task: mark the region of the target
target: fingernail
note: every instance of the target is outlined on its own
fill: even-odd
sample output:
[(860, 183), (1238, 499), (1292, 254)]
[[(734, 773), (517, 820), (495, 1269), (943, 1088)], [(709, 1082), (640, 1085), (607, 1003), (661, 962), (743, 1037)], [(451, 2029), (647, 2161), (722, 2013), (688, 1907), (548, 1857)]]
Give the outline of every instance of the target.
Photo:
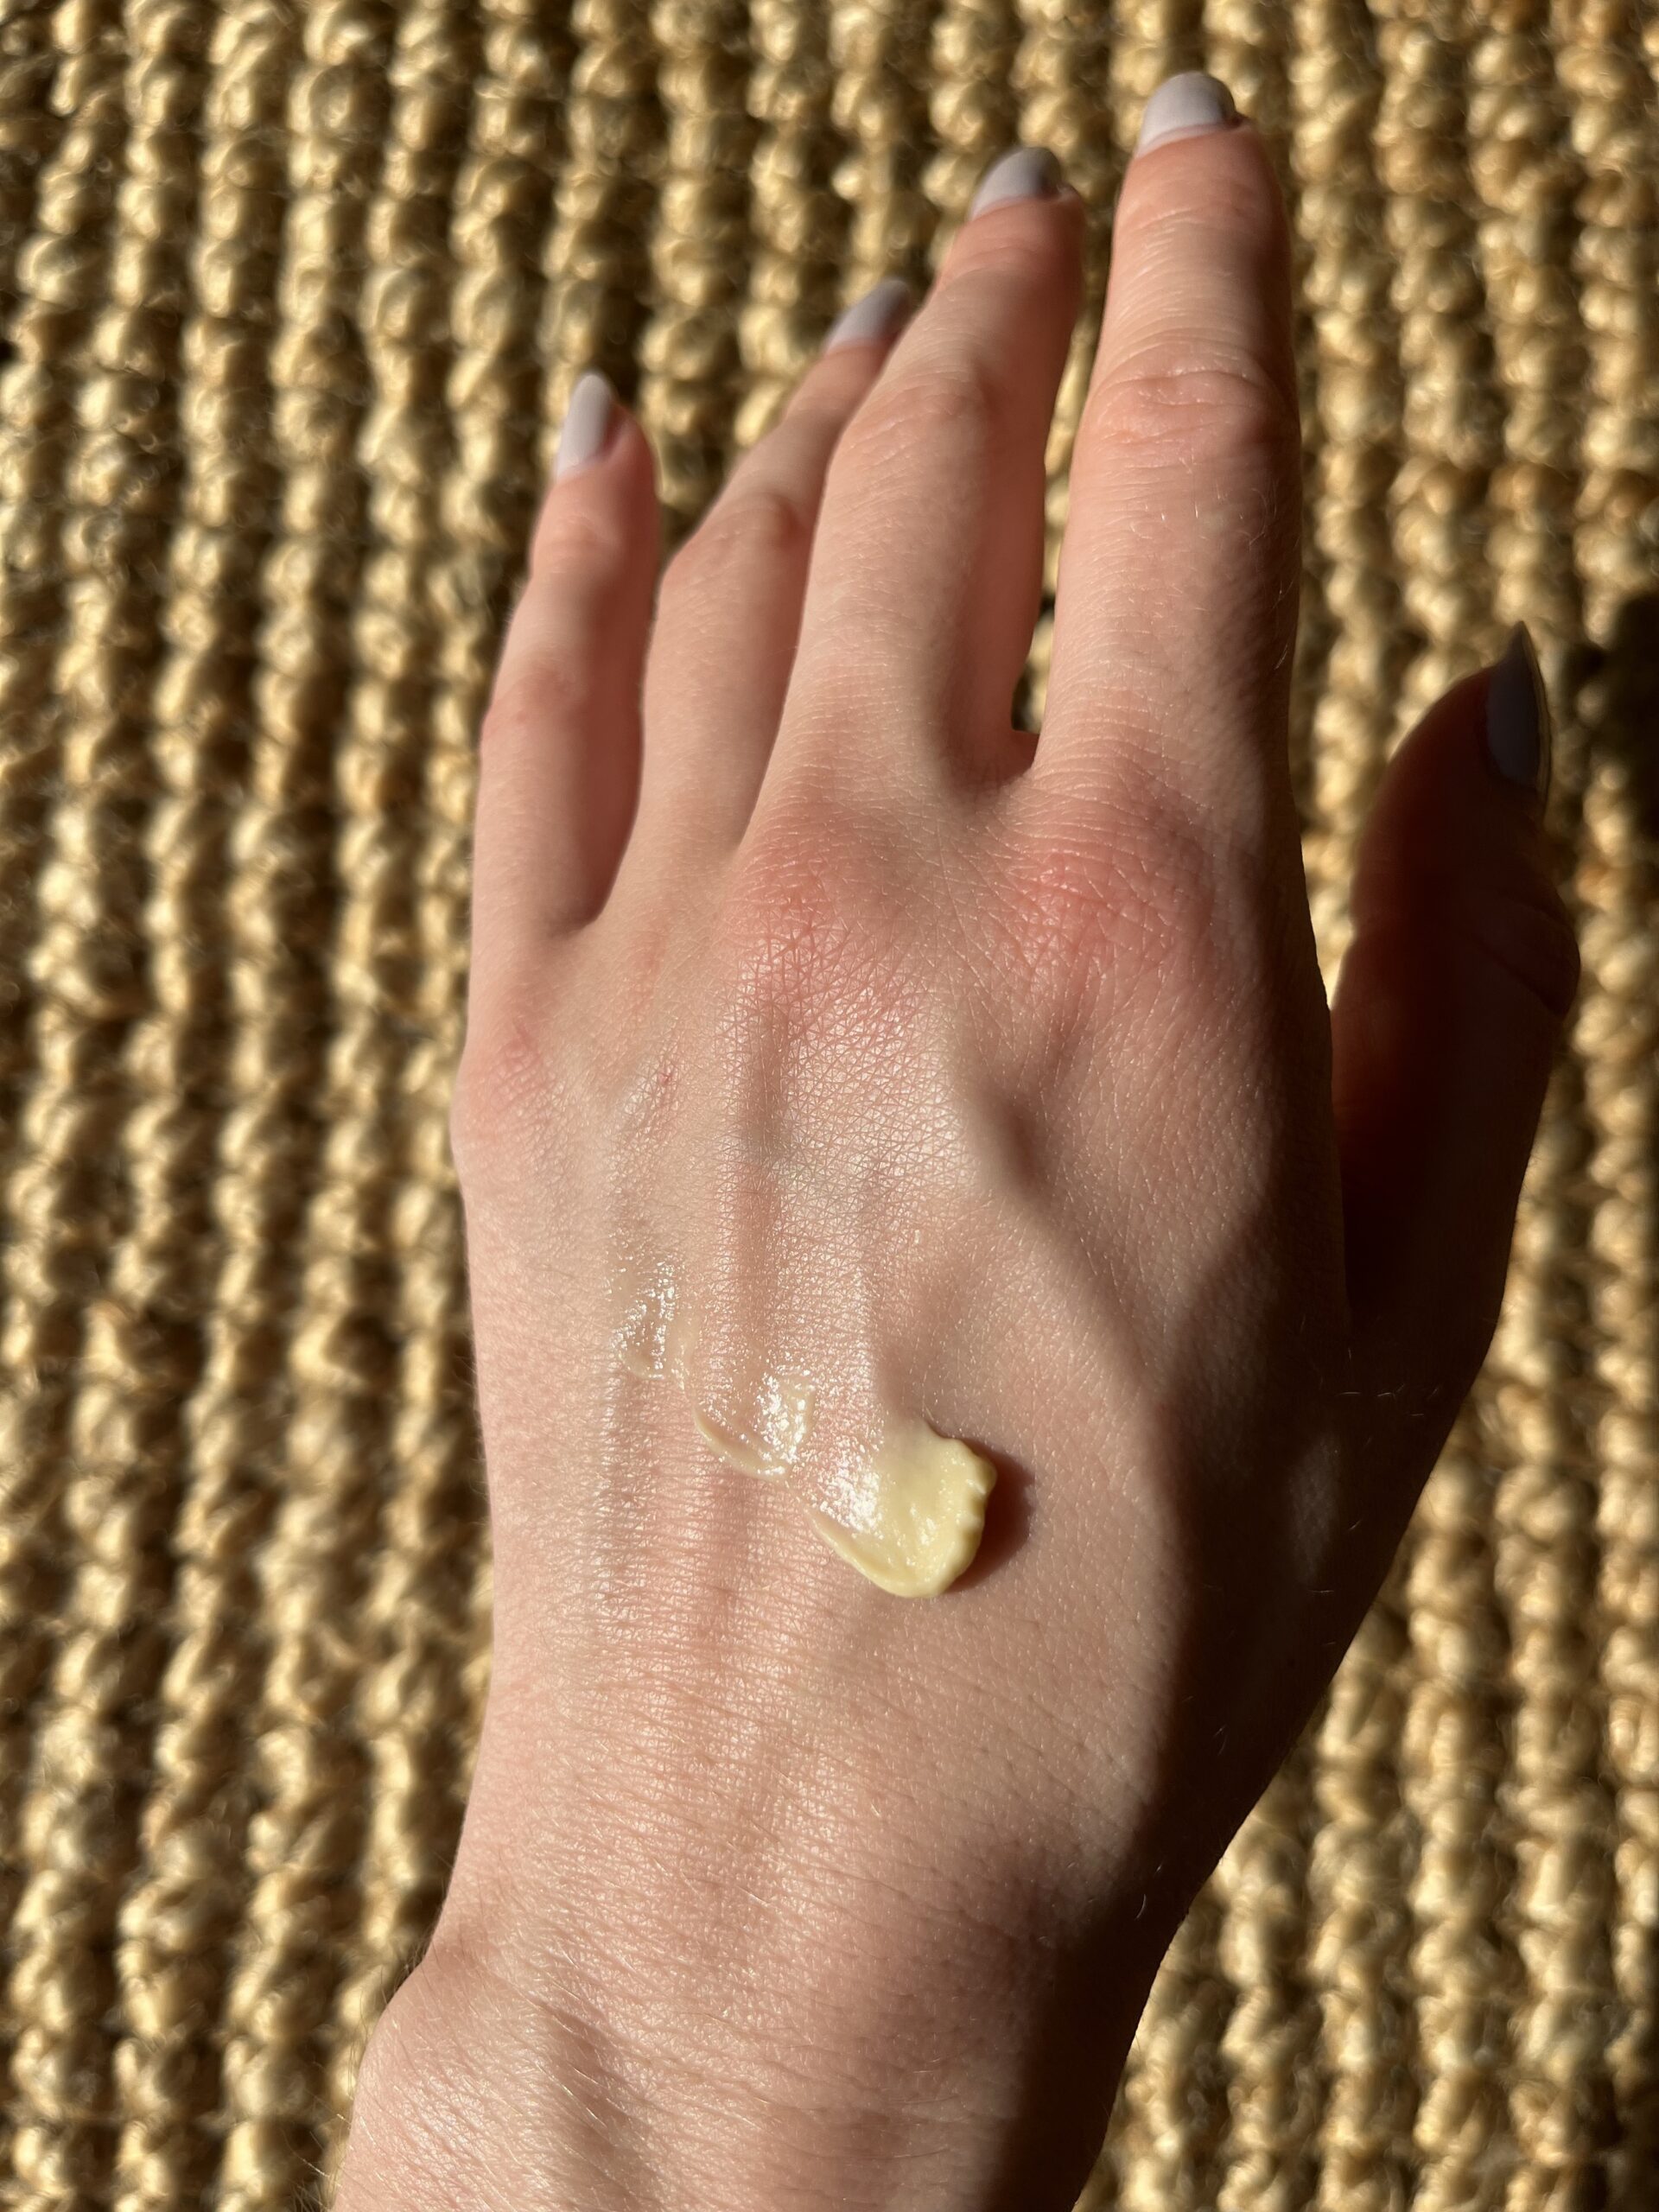
[(1141, 155), (1167, 141), (1231, 127), (1240, 119), (1230, 89), (1217, 79), (1202, 72), (1189, 72), (1170, 77), (1154, 91), (1145, 108), (1135, 152)]
[(827, 333), (822, 349), (825, 353), (847, 345), (887, 339), (893, 334), (907, 319), (913, 303), (909, 286), (900, 278), (891, 277), (881, 280), (843, 310)]
[(555, 461), (554, 481), (563, 480), (597, 459), (606, 442), (613, 414), (615, 394), (607, 378), (601, 372), (588, 370), (579, 378), (572, 391), (563, 421)]
[(982, 178), (968, 211), (969, 219), (995, 207), (1019, 200), (1054, 197), (1059, 187), (1061, 174), (1057, 157), (1046, 148), (1020, 146), (1000, 158)]
[(1503, 655), (1493, 669), (1487, 694), (1486, 729), (1488, 751), (1495, 766), (1506, 779), (1529, 788), (1541, 801), (1548, 795), (1551, 769), (1553, 727), (1548, 700), (1534, 643), (1525, 623), (1518, 623), (1511, 632)]

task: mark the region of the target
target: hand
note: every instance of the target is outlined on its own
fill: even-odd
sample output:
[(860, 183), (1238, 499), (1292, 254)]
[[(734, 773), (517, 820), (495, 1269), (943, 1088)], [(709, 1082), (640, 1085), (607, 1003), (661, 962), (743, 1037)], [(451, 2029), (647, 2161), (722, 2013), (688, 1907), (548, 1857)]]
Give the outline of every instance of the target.
[[(471, 1007), (453, 1128), (465, 1196), (496, 1569), (495, 1670), (464, 1838), (435, 1941), (369, 2047), (339, 2202), (346, 2212), (397, 2208), (1065, 2208), (1083, 2182), (1148, 1980), (1180, 1914), (1284, 1750), (1369, 1603), (1491, 1332), (1518, 1188), (1577, 963), (1541, 826), (1548, 731), (1524, 639), (1436, 707), (1392, 763), (1358, 865), (1355, 941), (1328, 1013), (1311, 936), (1285, 751), (1300, 477), (1284, 212), (1258, 136), (1191, 78), (1162, 92), (1122, 192), (1105, 325), (1076, 445), (1041, 741), (1008, 721), (1039, 602), (1045, 438), (1078, 302), (1082, 207), (1027, 155), (1002, 168), (897, 345), (874, 334), (887, 295), (827, 351), (665, 573), (652, 622), (658, 519), (645, 440), (597, 383), (580, 394), (481, 741)], [(995, 1473), (979, 1557), (943, 1596), (889, 1595), (822, 1539), (854, 1526), (885, 1438), (932, 1433)]]

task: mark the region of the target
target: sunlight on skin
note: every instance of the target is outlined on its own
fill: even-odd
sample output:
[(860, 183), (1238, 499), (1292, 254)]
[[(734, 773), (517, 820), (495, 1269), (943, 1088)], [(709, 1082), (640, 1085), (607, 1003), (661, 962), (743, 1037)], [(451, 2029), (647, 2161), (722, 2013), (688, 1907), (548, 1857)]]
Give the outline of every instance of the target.
[(1160, 90), (1113, 221), (1110, 291), (1072, 455), (1042, 730), (1015, 742), (1007, 719), (1043, 596), (1044, 453), (1082, 295), (1084, 208), (1038, 149), (1000, 162), (902, 334), (891, 288), (843, 326), (660, 578), (653, 458), (639, 424), (597, 376), (579, 385), (480, 743), (467, 1037), (454, 1103), (493, 1537), (495, 1654), (466, 1825), (433, 1944), (370, 2043), (338, 2210), (823, 2212), (1063, 2212), (1080, 2188), (1160, 1953), (1361, 1621), (1491, 1334), (1519, 1187), (1577, 966), (1542, 826), (1548, 715), (1523, 642), (1448, 692), (1389, 761), (1357, 861), (1352, 943), (1331, 1007), (1316, 963), (1287, 750), (1301, 486), (1287, 225), (1267, 150), (1214, 80), (1186, 75)]

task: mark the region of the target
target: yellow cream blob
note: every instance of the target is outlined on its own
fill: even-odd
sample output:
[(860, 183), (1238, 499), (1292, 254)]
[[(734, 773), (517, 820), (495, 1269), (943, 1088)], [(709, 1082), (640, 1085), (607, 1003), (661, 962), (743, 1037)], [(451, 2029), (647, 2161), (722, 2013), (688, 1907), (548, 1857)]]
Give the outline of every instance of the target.
[(964, 1443), (943, 1437), (919, 1420), (892, 1423), (881, 1445), (861, 1475), (856, 1527), (846, 1526), (819, 1510), (811, 1512), (812, 1523), (823, 1542), (879, 1587), (899, 1597), (938, 1595), (957, 1580), (976, 1556), (982, 1537), (987, 1502), (995, 1479), (994, 1468)]

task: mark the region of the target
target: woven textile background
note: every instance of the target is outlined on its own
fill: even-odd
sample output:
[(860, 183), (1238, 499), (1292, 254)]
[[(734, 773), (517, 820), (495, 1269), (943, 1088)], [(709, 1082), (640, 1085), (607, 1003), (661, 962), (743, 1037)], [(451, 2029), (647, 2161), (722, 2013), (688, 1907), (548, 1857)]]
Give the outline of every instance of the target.
[(1129, 2212), (1651, 2212), (1659, 2197), (1659, 18), (1645, 0), (0, 0), (0, 2204), (29, 2212), (296, 2207), (318, 2190), (372, 2020), (418, 1947), (442, 1894), (487, 1667), (488, 1592), (446, 1090), (462, 1012), (472, 740), (564, 397), (590, 361), (638, 399), (680, 525), (770, 417), (839, 303), (888, 269), (920, 278), (988, 162), (1015, 136), (1047, 142), (1091, 208), (1091, 286), (1053, 445), (1053, 524), (1109, 245), (1109, 213), (1146, 94), (1173, 67), (1217, 68), (1270, 134), (1300, 238), (1307, 493), (1306, 588), (1294, 741), (1320, 940), (1331, 962), (1357, 830), (1382, 762), (1412, 715), (1524, 615), (1540, 639), (1560, 721), (1554, 812), (1587, 963), (1529, 1187), (1505, 1315), (1481, 1389), (1331, 1700), (1176, 1944), (1141, 2036), (1095, 2191)]

